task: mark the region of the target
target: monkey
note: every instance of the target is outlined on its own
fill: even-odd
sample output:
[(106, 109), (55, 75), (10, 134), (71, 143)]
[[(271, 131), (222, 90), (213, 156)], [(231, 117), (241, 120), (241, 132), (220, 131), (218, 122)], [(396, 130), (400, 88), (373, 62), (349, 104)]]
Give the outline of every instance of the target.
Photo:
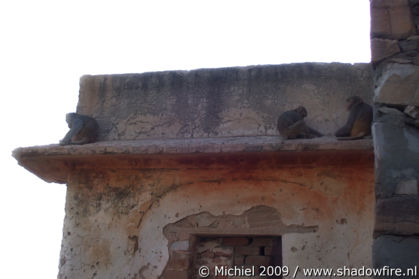
[(310, 138), (320, 137), (323, 136), (321, 133), (313, 129), (304, 123), (304, 119), (307, 115), (307, 111), (304, 106), (300, 106), (293, 110), (287, 111), (281, 114), (278, 119), (277, 124), (277, 128), (281, 136), (285, 139)]
[(83, 115), (76, 113), (66, 113), (66, 121), (70, 129), (63, 139), (60, 141), (60, 145), (72, 145), (70, 144), (79, 145), (89, 143), (91, 143), (97, 140), (98, 132), (98, 125), (95, 119), (89, 116)]
[(365, 137), (371, 135), (371, 125), (373, 117), (373, 112), (372, 107), (368, 104), (364, 103), (362, 99), (358, 96), (352, 96), (346, 100), (347, 104), (347, 109), (349, 112), (349, 116), (347, 121), (345, 125), (341, 128), (336, 131), (335, 135), (338, 140), (351, 140), (360, 139)]

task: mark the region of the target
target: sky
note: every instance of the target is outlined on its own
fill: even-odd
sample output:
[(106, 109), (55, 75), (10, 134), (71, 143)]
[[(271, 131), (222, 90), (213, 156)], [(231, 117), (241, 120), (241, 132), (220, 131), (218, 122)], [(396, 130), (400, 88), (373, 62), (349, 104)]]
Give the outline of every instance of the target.
[(19, 166), (10, 153), (17, 147), (57, 143), (67, 131), (65, 113), (75, 111), (78, 99), (79, 77), (87, 74), (139, 73), (153, 71), (174, 70), (304, 62), (336, 62), (353, 63), (370, 61), (369, 24), (369, 0), (252, 0), (221, 0), (119, 1), (93, 0), (53, 1), (5, 0), (0, 3), (0, 89), (3, 107), (0, 111), (1, 131), (0, 157), (2, 169), (0, 193), (0, 278), (57, 278), (63, 223), (66, 185), (47, 183)]

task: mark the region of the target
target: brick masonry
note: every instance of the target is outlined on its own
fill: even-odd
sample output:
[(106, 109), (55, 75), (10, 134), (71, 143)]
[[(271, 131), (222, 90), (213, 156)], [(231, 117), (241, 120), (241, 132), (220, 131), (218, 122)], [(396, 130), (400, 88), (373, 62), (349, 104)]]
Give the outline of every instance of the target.
[[(222, 237), (199, 237), (197, 240), (196, 246), (193, 257), (194, 257), (194, 268), (193, 278), (200, 278), (198, 274), (198, 268), (204, 265), (210, 267), (211, 270), (214, 270), (215, 266), (220, 266), (224, 265), (230, 267), (236, 266), (239, 267), (253, 267), (258, 270), (260, 265), (261, 266), (275, 265), (280, 266), (282, 265), (282, 252), (281, 237), (260, 237), (256, 236), (252, 237), (237, 237), (226, 236)], [(221, 277), (211, 275), (209, 278), (219, 278)], [(274, 277), (278, 278), (282, 277)]]

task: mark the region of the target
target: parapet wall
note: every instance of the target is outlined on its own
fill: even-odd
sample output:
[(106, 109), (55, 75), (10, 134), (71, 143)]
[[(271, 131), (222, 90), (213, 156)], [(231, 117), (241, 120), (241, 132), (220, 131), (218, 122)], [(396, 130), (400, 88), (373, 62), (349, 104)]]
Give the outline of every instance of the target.
[(347, 116), (345, 109), (345, 98), (354, 95), (358, 95), (371, 104), (373, 90), (372, 83), (372, 71), (369, 64), (340, 64), (305, 63), (299, 64), (241, 67), (214, 69), (204, 69), (189, 71), (175, 71), (134, 74), (87, 76), (81, 78), (79, 102), (77, 112), (95, 117), (101, 126), (100, 141), (117, 140), (133, 140), (149, 138), (188, 138), (244, 136), (277, 135), (276, 122), (280, 113), (304, 105), (308, 111), (307, 123), (324, 134), (332, 134), (336, 129), (344, 124)]

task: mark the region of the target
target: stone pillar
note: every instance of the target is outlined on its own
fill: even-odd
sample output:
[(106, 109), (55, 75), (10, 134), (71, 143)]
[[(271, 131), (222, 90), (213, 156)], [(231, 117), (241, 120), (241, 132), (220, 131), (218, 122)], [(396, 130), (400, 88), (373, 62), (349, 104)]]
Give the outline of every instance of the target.
[[(418, 190), (419, 172), (419, 37), (418, 29), (419, 25), (419, 0), (371, 0), (371, 39), (372, 61), (374, 68), (375, 89), (374, 96), (374, 122), (372, 127), (374, 140), (375, 166), (376, 216), (375, 222), (373, 252), (373, 263), (376, 268), (387, 266), (397, 268), (412, 268), (419, 265), (419, 202)], [(385, 278), (401, 278), (394, 275)], [(418, 274), (408, 278), (419, 278)]]

